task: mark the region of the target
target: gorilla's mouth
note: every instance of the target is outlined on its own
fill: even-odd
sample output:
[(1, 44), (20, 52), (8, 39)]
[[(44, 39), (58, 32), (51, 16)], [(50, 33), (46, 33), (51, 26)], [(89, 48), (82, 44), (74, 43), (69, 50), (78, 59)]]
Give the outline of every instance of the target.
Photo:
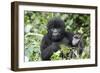
[(57, 32), (55, 32), (51, 35), (57, 37), (57, 36), (61, 35)]
[(64, 38), (63, 37), (62, 35), (54, 35), (56, 36), (52, 36), (52, 40), (55, 41), (60, 41)]

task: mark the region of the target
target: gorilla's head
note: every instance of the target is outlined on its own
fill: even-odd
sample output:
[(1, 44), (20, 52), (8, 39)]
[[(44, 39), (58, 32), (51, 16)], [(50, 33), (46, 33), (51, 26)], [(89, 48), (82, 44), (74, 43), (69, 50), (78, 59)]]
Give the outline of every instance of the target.
[(64, 37), (65, 27), (64, 21), (59, 18), (54, 18), (50, 20), (49, 19), (47, 27), (48, 33), (48, 35), (51, 40), (56, 42), (57, 41), (63, 40), (61, 39)]

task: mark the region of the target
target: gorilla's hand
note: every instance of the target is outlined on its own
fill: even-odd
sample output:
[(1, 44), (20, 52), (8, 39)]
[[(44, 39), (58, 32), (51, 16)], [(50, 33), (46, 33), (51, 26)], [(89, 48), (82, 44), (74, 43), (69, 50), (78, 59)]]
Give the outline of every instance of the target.
[(59, 50), (60, 48), (59, 44), (55, 42), (54, 41), (51, 45), (52, 50), (55, 52)]

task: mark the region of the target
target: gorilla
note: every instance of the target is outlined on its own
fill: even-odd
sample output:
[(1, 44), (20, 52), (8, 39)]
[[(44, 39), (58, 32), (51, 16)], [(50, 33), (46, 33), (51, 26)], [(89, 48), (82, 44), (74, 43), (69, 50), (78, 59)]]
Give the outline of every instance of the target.
[(50, 60), (50, 58), (54, 52), (56, 52), (61, 49), (60, 46), (60, 44), (65, 43), (63, 44), (68, 45), (72, 47), (74, 46), (79, 47), (79, 54), (81, 55), (83, 51), (83, 44), (81, 39), (79, 35), (77, 37), (76, 34), (69, 32), (65, 31), (65, 26), (64, 21), (59, 18), (52, 18), (52, 19), (48, 21), (47, 27), (47, 31), (48, 31), (46, 35), (44, 35), (44, 36), (41, 43), (40, 47), (41, 51), (41, 56), (42, 60)]

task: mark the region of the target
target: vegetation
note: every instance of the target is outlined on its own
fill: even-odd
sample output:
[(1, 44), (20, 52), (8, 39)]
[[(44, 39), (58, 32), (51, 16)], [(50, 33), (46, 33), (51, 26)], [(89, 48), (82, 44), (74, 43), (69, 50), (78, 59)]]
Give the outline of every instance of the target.
[[(47, 26), (46, 28), (48, 20), (54, 17), (59, 17), (63, 20), (64, 20), (66, 28), (66, 32), (67, 31), (71, 32), (76, 33), (78, 32), (82, 34), (82, 36), (84, 44), (84, 51), (81, 57), (79, 58), (85, 59), (90, 57), (90, 15), (88, 14), (83, 14), (75, 13), (77, 14), (71, 13), (62, 13), (46, 12), (42, 12), (28, 11), (24, 11), (24, 25), (25, 23), (24, 28), (25, 26), (24, 35), (24, 39), (25, 43), (24, 41), (25, 51), (25, 61), (41, 61), (40, 50), (40, 44), (43, 37), (47, 32)], [(70, 47), (66, 47), (66, 49), (63, 45), (63, 49), (60, 50), (54, 53), (51, 57), (52, 60), (62, 60), (61, 56), (60, 58), (60, 54), (61, 52), (65, 53), (70, 53), (70, 49), (71, 49)], [(66, 57), (69, 59), (68, 57), (71, 57), (69, 56)], [(63, 51), (64, 49), (64, 52)]]

